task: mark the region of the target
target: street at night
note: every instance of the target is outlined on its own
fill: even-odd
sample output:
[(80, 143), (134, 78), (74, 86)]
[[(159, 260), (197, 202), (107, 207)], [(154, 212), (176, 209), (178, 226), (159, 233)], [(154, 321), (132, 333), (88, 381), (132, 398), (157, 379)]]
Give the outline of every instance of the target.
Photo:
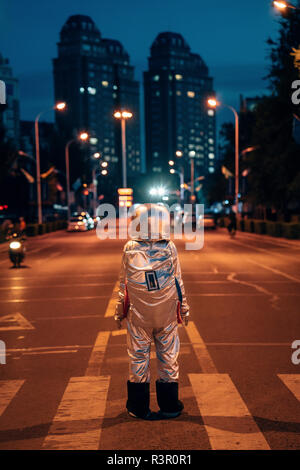
[[(180, 397), (186, 406), (181, 416), (175, 420), (151, 422), (131, 419), (125, 411), (128, 364), (126, 345), (125, 319), (122, 329), (118, 330), (113, 319), (123, 242), (118, 240), (100, 241), (95, 232), (81, 233), (58, 232), (27, 241), (27, 256), (22, 269), (11, 269), (5, 246), (1, 246), (0, 271), (1, 280), (0, 313), (0, 334), (7, 347), (7, 365), (1, 367), (0, 398), (0, 449), (106, 449), (125, 450), (160, 449), (291, 450), (300, 449), (300, 366), (292, 363), (292, 345), (300, 329), (299, 308), (299, 262), (300, 245), (298, 241), (277, 240), (252, 234), (240, 234), (232, 240), (224, 229), (206, 233), (204, 249), (196, 252), (184, 250), (184, 241), (176, 242), (182, 267), (187, 297), (191, 308), (189, 326), (180, 328)], [(157, 410), (154, 384), (151, 380), (151, 409)], [(152, 379), (156, 377), (155, 360), (151, 360)]]

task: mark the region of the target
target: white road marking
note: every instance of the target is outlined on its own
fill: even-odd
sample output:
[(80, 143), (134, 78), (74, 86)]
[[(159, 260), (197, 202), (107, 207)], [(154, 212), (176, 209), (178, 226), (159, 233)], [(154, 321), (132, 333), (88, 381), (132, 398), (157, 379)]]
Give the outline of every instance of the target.
[(1, 299), (0, 303), (20, 303), (35, 302), (56, 301), (62, 301), (83, 300), (88, 300), (103, 299), (107, 299), (108, 295), (104, 296), (89, 296), (75, 297), (77, 296), (69, 297), (53, 297), (47, 298), (43, 297), (39, 298), (21, 299), (9, 299), (5, 300)]
[(244, 347), (242, 346), (251, 347), (285, 347), (290, 346), (291, 343), (279, 343), (273, 342), (275, 343), (268, 342), (270, 343), (260, 342), (257, 343), (253, 342), (245, 342), (241, 343), (235, 342), (237, 343), (227, 342), (207, 342), (206, 345), (211, 346), (219, 346), (223, 347), (230, 346)]
[(1, 380), (0, 383), (0, 416), (2, 415), (11, 401), (18, 392), (21, 387), (25, 381), (23, 380)]
[(31, 322), (34, 323), (41, 321), (45, 321), (70, 320), (78, 319), (93, 318), (100, 318), (101, 316), (98, 312), (98, 314), (84, 315), (77, 315), (67, 316), (69, 315), (56, 317), (55, 316), (49, 317), (40, 317), (35, 319), (35, 320)]
[(37, 352), (24, 352), (23, 355), (41, 355), (58, 354), (65, 354), (76, 353), (79, 351), (77, 350), (56, 350), (54, 351), (47, 351), (41, 352), (43, 351)]
[(74, 283), (72, 284), (67, 284), (51, 285), (53, 284), (48, 285), (44, 285), (24, 286), (16, 286), (0, 287), (0, 290), (20, 290), (33, 289), (31, 290), (38, 289), (45, 289), (56, 288), (77, 287), (93, 287), (110, 286), (115, 284), (113, 283), (77, 283), (79, 284)]
[(300, 374), (278, 374), (278, 376), (289, 390), (290, 390), (297, 399), (299, 402), (300, 400)]
[(190, 321), (188, 326), (185, 330), (188, 336), (203, 373), (218, 373), (215, 365), (202, 338), (199, 333), (194, 322)]
[(234, 272), (227, 276), (227, 280), (234, 283), (238, 284), (238, 285), (250, 287), (255, 289), (259, 292), (264, 294), (270, 297), (269, 301), (270, 300), (272, 307), (278, 310), (279, 308), (277, 304), (278, 300), (279, 300), (279, 296), (273, 293), (260, 285), (254, 283), (254, 281), (246, 281), (235, 279), (236, 273)]
[(49, 433), (43, 444), (43, 449), (56, 450), (98, 450), (102, 428), (102, 421), (104, 417), (107, 399), (107, 395), (110, 382), (110, 377), (106, 376), (104, 377), (86, 377), (72, 378), (69, 382), (52, 423)]
[(19, 313), (3, 316), (0, 317), (0, 331), (15, 330), (31, 330), (35, 329), (33, 325), (22, 315)]
[(270, 448), (264, 436), (256, 424), (247, 407), (228, 374), (188, 374), (200, 412), (202, 416), (212, 449), (215, 450), (269, 450)]
[(241, 246), (245, 246), (246, 247), (260, 252), (267, 253), (270, 255), (274, 256), (278, 256), (285, 259), (290, 257), (295, 258), (295, 254), (291, 253), (284, 253), (286, 254), (275, 252), (277, 251), (273, 251), (266, 249), (257, 247), (257, 246), (250, 245), (246, 243), (243, 243), (235, 239), (236, 240), (233, 240), (235, 244), (237, 244)]
[(99, 376), (100, 374), (101, 368), (104, 358), (105, 353), (109, 339), (110, 335), (110, 331), (102, 331), (104, 332), (99, 332), (91, 354), (85, 376)]
[(257, 262), (252, 260), (253, 259), (248, 259), (248, 261), (254, 264), (272, 272), (276, 274), (278, 274), (286, 278), (295, 282), (300, 283), (300, 279), (288, 274), (276, 269)]
[(119, 286), (119, 282), (118, 280), (115, 284), (112, 294), (111, 298), (108, 305), (104, 316), (107, 317), (113, 317), (115, 313), (115, 306), (117, 301), (118, 295)]

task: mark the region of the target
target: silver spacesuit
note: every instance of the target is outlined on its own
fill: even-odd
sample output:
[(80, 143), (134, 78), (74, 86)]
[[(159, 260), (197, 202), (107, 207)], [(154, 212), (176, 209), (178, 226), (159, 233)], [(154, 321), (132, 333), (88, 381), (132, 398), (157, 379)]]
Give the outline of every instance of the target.
[(179, 370), (177, 361), (179, 350), (178, 324), (183, 318), (187, 324), (189, 312), (182, 279), (180, 265), (176, 248), (173, 242), (166, 239), (166, 234), (162, 232), (157, 240), (151, 240), (151, 233), (147, 238), (130, 240), (124, 247), (120, 276), (119, 299), (116, 308), (115, 321), (120, 322), (126, 315), (127, 319), (127, 344), (130, 361), (129, 370), (129, 380), (130, 384), (150, 383), (150, 370), (149, 366), (151, 342), (154, 341), (156, 350), (158, 369), (158, 377), (159, 387), (164, 383), (176, 384), (178, 389), (178, 383)]

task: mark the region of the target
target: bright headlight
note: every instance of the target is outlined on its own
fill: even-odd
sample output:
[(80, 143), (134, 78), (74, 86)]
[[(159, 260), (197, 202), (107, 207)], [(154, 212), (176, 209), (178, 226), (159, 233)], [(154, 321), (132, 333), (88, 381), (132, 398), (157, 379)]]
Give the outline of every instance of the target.
[(21, 243), (17, 241), (12, 242), (10, 244), (10, 248), (13, 249), (19, 249), (21, 247)]

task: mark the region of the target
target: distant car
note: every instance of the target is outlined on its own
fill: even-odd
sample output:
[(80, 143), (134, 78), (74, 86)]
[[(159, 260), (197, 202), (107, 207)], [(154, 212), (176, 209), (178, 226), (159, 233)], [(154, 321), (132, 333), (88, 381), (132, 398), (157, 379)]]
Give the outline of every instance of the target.
[(80, 212), (75, 212), (72, 214), (72, 218), (76, 218), (82, 217), (86, 222), (87, 226), (87, 230), (91, 230), (94, 229), (95, 225), (95, 223), (93, 219), (89, 214), (88, 212), (84, 211)]
[(200, 223), (201, 217), (204, 217), (204, 229), (207, 229), (216, 230), (217, 226), (215, 218), (213, 214), (207, 213), (203, 215), (205, 216), (200, 216), (200, 220), (197, 222)]
[(89, 230), (87, 221), (83, 216), (79, 215), (77, 216), (71, 217), (69, 221), (68, 222), (67, 230), (68, 232), (75, 231), (80, 232), (87, 231)]

